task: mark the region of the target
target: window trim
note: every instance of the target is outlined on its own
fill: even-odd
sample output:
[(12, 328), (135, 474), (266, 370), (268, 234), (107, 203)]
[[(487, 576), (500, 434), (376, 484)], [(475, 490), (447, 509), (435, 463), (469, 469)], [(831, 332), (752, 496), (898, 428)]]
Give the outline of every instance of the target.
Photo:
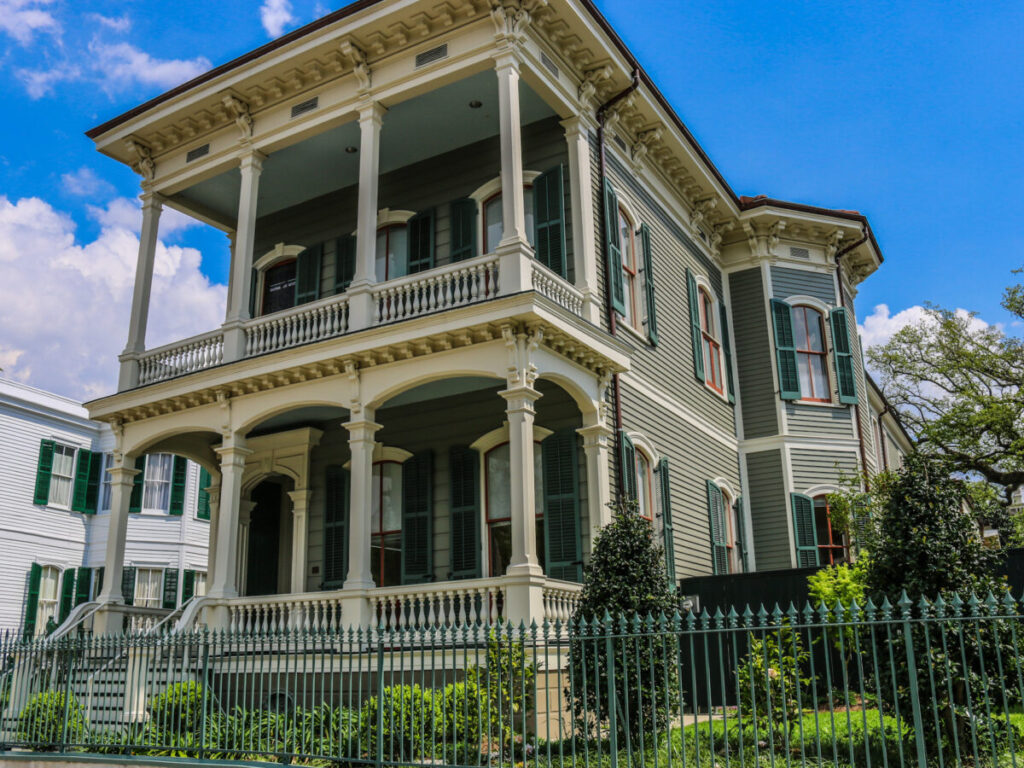
[[(834, 402), (832, 384), (832, 377), (828, 358), (831, 346), (825, 320), (828, 311), (823, 311), (814, 305), (802, 301), (797, 303), (790, 303), (794, 329), (794, 351), (796, 356), (798, 377), (801, 371), (801, 361), (814, 356), (822, 358), (824, 363), (826, 393), (827, 397), (806, 396), (801, 385), (801, 397), (797, 402), (820, 403), (830, 404)], [(796, 334), (795, 329), (798, 309), (800, 312), (806, 337), (810, 339), (809, 327), (807, 323), (807, 311), (815, 312), (819, 324), (822, 343), (821, 351), (800, 348), (796, 343)], [(812, 394), (817, 394), (814, 390), (814, 381), (813, 372), (808, 362), (808, 378), (811, 384)]]
[[(142, 495), (140, 513), (159, 514), (169, 514), (170, 510), (170, 500), (173, 484), (174, 462), (174, 454), (163, 452), (145, 454), (145, 466), (143, 470)], [(162, 480), (152, 481), (155, 482), (166, 483), (167, 503), (164, 508), (146, 506), (146, 499), (147, 483), (151, 482), (148, 476), (151, 463), (151, 459), (156, 456), (167, 456), (169, 460), (168, 477), (166, 481)]]
[[(831, 521), (827, 492), (821, 492), (811, 497), (812, 502), (812, 510), (815, 516), (815, 530), (816, 536), (815, 545), (818, 551), (818, 560), (821, 565), (831, 565), (850, 561), (850, 545), (845, 536), (839, 535), (839, 543), (836, 543)], [(827, 526), (828, 540), (826, 544), (820, 543), (821, 530), (817, 518), (819, 501), (823, 501), (825, 508), (825, 517), (824, 522)], [(840, 554), (839, 560), (834, 555), (837, 550)], [(826, 555), (828, 559), (826, 563), (825, 559)]]
[[(476, 224), (477, 228), (477, 245), (479, 252), (475, 253), (474, 257), (495, 252), (487, 249), (485, 213), (487, 204), (502, 194), (502, 182), (500, 174), (485, 183), (465, 197), (476, 202), (477, 208)], [(524, 206), (526, 193), (532, 189), (534, 181), (543, 174), (539, 171), (523, 170)], [(527, 233), (528, 240), (533, 238), (533, 233)]]
[(706, 345), (708, 353), (705, 357), (704, 367), (705, 373), (705, 385), (711, 389), (720, 396), (724, 396), (726, 389), (723, 372), (723, 359), (724, 351), (722, 345), (721, 321), (716, 322), (716, 313), (720, 314), (720, 303), (707, 286), (697, 283), (700, 324), (702, 343)]
[(253, 267), (257, 274), (254, 289), (256, 299), (254, 305), (256, 309), (255, 318), (264, 317), (263, 304), (265, 289), (265, 279), (267, 270), (289, 259), (297, 260), (298, 255), (307, 249), (307, 246), (279, 242), (271, 249), (254, 262)]
[[(46, 507), (70, 512), (73, 501), (77, 462), (82, 446), (73, 445), (54, 439), (54, 457), (59, 449), (63, 448), (71, 450), (71, 468), (70, 477), (58, 475), (54, 469), (56, 462), (51, 463), (50, 478), (51, 478), (47, 497)], [(53, 500), (54, 487), (53, 478), (70, 479), (70, 483), (67, 503), (62, 504), (58, 503)]]

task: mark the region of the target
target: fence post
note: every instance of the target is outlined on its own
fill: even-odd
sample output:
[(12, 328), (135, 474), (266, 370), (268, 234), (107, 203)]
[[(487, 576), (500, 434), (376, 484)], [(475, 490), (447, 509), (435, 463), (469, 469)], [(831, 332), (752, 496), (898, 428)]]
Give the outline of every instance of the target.
[[(609, 715), (609, 748), (611, 768), (617, 768), (618, 763), (617, 726), (617, 705), (614, 645), (612, 636), (614, 623), (610, 614), (606, 609), (603, 621), (603, 629), (605, 636), (607, 667), (607, 699)], [(595, 715), (599, 715), (600, 709), (598, 705)]]
[[(69, 732), (69, 724), (70, 702), (72, 694), (72, 678), (74, 663), (74, 655), (73, 650), (69, 649), (67, 655), (67, 666), (64, 703), (63, 725), (60, 752), (64, 754), (67, 750)], [(57, 642), (58, 644), (55, 653), (59, 659), (61, 652), (61, 645), (66, 646), (73, 641), (69, 640), (66, 644), (64, 638), (59, 638)]]
[(384, 668), (384, 652), (383, 625), (377, 627), (378, 648), (377, 671), (377, 706), (376, 719), (377, 723), (376, 734), (376, 764), (378, 768), (383, 765), (384, 757), (383, 732), (384, 684), (383, 672)]
[(927, 768), (927, 760), (925, 740), (916, 666), (916, 655), (913, 645), (911, 620), (912, 616), (912, 602), (904, 589), (898, 603), (903, 620), (903, 631), (908, 667), (908, 685), (910, 693), (918, 764), (919, 768)]

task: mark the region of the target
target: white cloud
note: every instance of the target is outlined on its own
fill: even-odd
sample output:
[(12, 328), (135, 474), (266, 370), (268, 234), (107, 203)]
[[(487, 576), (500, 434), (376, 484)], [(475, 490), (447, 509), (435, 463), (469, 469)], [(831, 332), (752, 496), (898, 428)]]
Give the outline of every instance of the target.
[(97, 23), (106, 28), (118, 33), (123, 33), (129, 31), (132, 25), (131, 19), (126, 15), (118, 17), (109, 17), (98, 13), (94, 13), (89, 16), (94, 19)]
[[(137, 235), (141, 228), (141, 209), (139, 200), (121, 197), (112, 200), (104, 207), (86, 205), (88, 215), (106, 228), (127, 230)], [(162, 211), (159, 222), (159, 236), (166, 237), (198, 224), (198, 220), (165, 206)]]
[[(919, 305), (914, 305), (898, 312), (893, 316), (887, 304), (879, 304), (874, 307), (873, 311), (862, 319), (862, 323), (857, 324), (864, 348), (885, 344), (898, 331), (908, 325), (916, 324), (928, 316), (925, 308)], [(993, 325), (978, 317), (974, 317), (969, 325), (974, 331)], [(965, 309), (959, 308), (955, 310), (957, 315), (964, 318), (968, 317), (970, 313)], [(1002, 325), (997, 323), (993, 326), (1002, 330)]]
[(53, 0), (0, 0), (0, 32), (7, 34), (21, 44), (26, 45), (30, 43), (37, 32), (44, 32), (55, 33), (60, 31), (60, 25), (56, 18), (43, 7), (51, 4)]
[(91, 196), (112, 191), (113, 187), (110, 183), (99, 177), (93, 170), (86, 166), (82, 166), (77, 171), (61, 174), (61, 180), (64, 190), (69, 194), (77, 196)]
[(22, 82), (30, 98), (39, 99), (52, 93), (55, 85), (61, 82), (79, 80), (82, 76), (82, 71), (79, 67), (68, 64), (62, 64), (46, 69), (37, 70), (23, 69), (17, 70), (16, 75)]
[(296, 22), (297, 18), (292, 14), (292, 6), (290, 0), (264, 0), (260, 10), (261, 23), (269, 36), (275, 38), (281, 35), (284, 31), (285, 27)]
[[(137, 234), (110, 210), (125, 211), (121, 204), (106, 207), (109, 217), (95, 240), (86, 244), (76, 241), (73, 219), (39, 198), (24, 198), (14, 202), (0, 195), (0, 269), (5, 277), (0, 283), (0, 326), (3, 330), (0, 361), (6, 376), (82, 400), (114, 392), (118, 370), (117, 358), (126, 339), (138, 246)], [(199, 251), (160, 243), (156, 253), (147, 345), (152, 347), (216, 328), (222, 322), (227, 286), (212, 284), (201, 272)]]
[(127, 85), (135, 83), (169, 88), (190, 80), (211, 67), (209, 60), (202, 56), (191, 59), (158, 59), (128, 43), (107, 44), (94, 39), (89, 45), (89, 51), (92, 55), (91, 65), (104, 81), (104, 88), (113, 93)]

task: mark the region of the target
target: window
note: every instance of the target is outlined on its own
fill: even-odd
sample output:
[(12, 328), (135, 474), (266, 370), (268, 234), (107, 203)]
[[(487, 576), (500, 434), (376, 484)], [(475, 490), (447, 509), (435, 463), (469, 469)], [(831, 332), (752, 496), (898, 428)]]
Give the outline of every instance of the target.
[(113, 466), (113, 453), (104, 453), (101, 471), (101, 500), (100, 509), (104, 511), (110, 510), (111, 498), (111, 477), (108, 470)]
[(728, 551), (728, 559), (729, 573), (740, 573), (744, 572), (742, 553), (744, 545), (742, 541), (742, 529), (739, 518), (740, 512), (738, 503), (731, 498), (728, 493), (723, 492), (723, 499), (727, 522), (726, 537), (726, 544)]
[(815, 531), (817, 539), (816, 543), (819, 554), (819, 564), (828, 565), (847, 561), (849, 552), (847, 539), (843, 534), (833, 531), (831, 523), (830, 512), (827, 496), (819, 496), (814, 499)]
[[(45, 633), (50, 622), (56, 622), (57, 618), (60, 572), (58, 568), (50, 566), (44, 566), (41, 570), (38, 603), (36, 616), (35, 635), (41, 635)], [(56, 468), (57, 451), (54, 455)], [(57, 446), (58, 450), (63, 446)]]
[(297, 259), (289, 259), (278, 263), (266, 270), (264, 274), (264, 285), (262, 305), (262, 314), (269, 314), (294, 307), (297, 275)]
[(57, 444), (54, 447), (48, 503), (53, 506), (64, 507), (69, 507), (74, 483), (74, 463), (76, 451), (73, 447)]
[(392, 586), (401, 584), (402, 574), (402, 464), (396, 461), (381, 461), (373, 464), (373, 486), (371, 528), (371, 571), (376, 586)]
[(207, 576), (206, 572), (200, 572), (196, 571), (194, 578), (194, 582), (193, 595), (196, 597), (200, 597), (206, 595), (206, 588)]
[(708, 292), (703, 288), (698, 289), (700, 309), (700, 325), (702, 340), (702, 351), (705, 362), (705, 383), (720, 394), (724, 392), (721, 369), (721, 361), (722, 357), (715, 312), (715, 303)]
[[(504, 230), (502, 196), (500, 192), (486, 199), (483, 205), (484, 214), (483, 221), (484, 232), (483, 245), (483, 253), (490, 253), (494, 251), (502, 239)], [(524, 189), (524, 213), (526, 234), (529, 244), (534, 246), (534, 206), (533, 195), (528, 193), (533, 188), (528, 184)]]
[(169, 454), (152, 454), (146, 457), (144, 476), (143, 509), (168, 512), (170, 503), (173, 456)]
[(134, 605), (143, 607), (160, 608), (162, 604), (163, 570), (157, 569), (140, 568), (136, 570), (135, 580)]
[[(510, 450), (509, 443), (505, 442), (489, 450), (485, 455), (487, 520), (490, 575), (495, 576), (504, 575), (511, 561), (511, 505)], [(545, 567), (544, 524), (544, 501), (542, 451), (539, 443), (534, 443), (534, 463), (537, 554), (541, 568)]]
[(377, 234), (375, 270), (377, 282), (382, 282), (404, 276), (408, 273), (408, 227), (404, 224), (393, 224), (378, 229)]
[(822, 314), (814, 308), (806, 306), (794, 306), (792, 310), (794, 338), (801, 395), (801, 399), (819, 402), (832, 402), (827, 368), (824, 327)]
[(641, 451), (635, 450), (635, 469), (636, 473), (638, 510), (640, 516), (650, 521), (654, 520), (654, 505), (653, 501), (651, 463)]

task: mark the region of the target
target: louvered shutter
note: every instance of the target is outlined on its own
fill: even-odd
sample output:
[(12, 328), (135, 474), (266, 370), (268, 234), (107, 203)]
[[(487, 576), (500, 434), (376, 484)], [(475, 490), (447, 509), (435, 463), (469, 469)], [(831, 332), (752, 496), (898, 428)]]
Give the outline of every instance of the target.
[(72, 511), (84, 513), (87, 511), (88, 484), (92, 452), (85, 449), (79, 449), (77, 452), (71, 506)]
[(352, 234), (338, 238), (336, 245), (335, 278), (335, 294), (340, 294), (347, 290), (355, 274), (356, 258), (356, 239)]
[(212, 480), (210, 473), (204, 468), (200, 468), (199, 479), (199, 487), (197, 497), (197, 519), (210, 520), (210, 497), (208, 489), (210, 487)]
[(655, 281), (654, 277), (650, 227), (644, 222), (640, 227), (640, 238), (644, 271), (644, 285), (647, 315), (647, 331), (650, 342), (656, 346), (659, 341), (656, 312)]
[(855, 405), (858, 401), (847, 311), (843, 308), (834, 308), (829, 315), (832, 334), (834, 361), (836, 369), (840, 403)]
[(341, 466), (332, 465), (325, 469), (324, 549), (324, 587), (336, 587), (342, 585), (347, 574), (348, 545), (347, 532), (349, 501), (349, 472)]
[(76, 582), (75, 578), (76, 572), (74, 568), (68, 568), (63, 571), (61, 581), (61, 589), (58, 618), (58, 626), (66, 620), (72, 609), (75, 603), (75, 586)]
[(792, 493), (791, 500), (794, 528), (794, 534), (796, 542), (797, 567), (809, 567), (819, 565), (814, 507), (813, 500), (807, 495)]
[(729, 329), (728, 312), (724, 302), (719, 300), (720, 312), (720, 324), (723, 355), (725, 361), (725, 365), (727, 389), (727, 395), (729, 403), (735, 403), (735, 396), (733, 366), (731, 351), (731, 341)]
[(674, 550), (674, 535), (671, 502), (671, 490), (669, 464), (668, 458), (663, 458), (658, 462), (657, 471), (659, 483), (661, 507), (663, 542), (666, 561), (666, 572), (670, 590), (675, 592), (676, 584)]
[(432, 561), (433, 544), (432, 525), (432, 454), (428, 450), (407, 459), (402, 466), (402, 584), (422, 583), (430, 580), (433, 574)]
[(169, 568), (164, 570), (163, 574), (162, 607), (165, 609), (175, 609), (178, 604), (177, 598), (179, 577), (178, 569)]
[(743, 572), (749, 572), (748, 551), (747, 546), (745, 516), (742, 501), (742, 496), (735, 501), (734, 506), (736, 513), (738, 546), (739, 544), (740, 549)]
[(535, 178), (533, 185), (536, 256), (537, 260), (562, 277), (566, 277), (566, 243), (563, 174), (561, 164)]
[(480, 576), (480, 556), (479, 532), (480, 528), (479, 463), (479, 453), (467, 447), (453, 446), (450, 451), (449, 468), (450, 479), (451, 517), (450, 525), (451, 579), (476, 578)]
[(546, 575), (552, 578), (577, 582), (582, 582), (582, 548), (580, 538), (580, 514), (577, 445), (577, 435), (573, 429), (565, 429), (548, 436), (541, 444), (544, 501), (545, 561)]
[(250, 317), (257, 317), (257, 309), (260, 305), (257, 294), (259, 283), (259, 272), (253, 267), (250, 274), (249, 314)]
[(476, 234), (477, 230), (477, 203), (471, 199), (454, 200), (450, 205), (450, 243), (451, 261), (456, 262), (472, 258), (477, 254)]
[(637, 490), (635, 447), (625, 430), (619, 430), (619, 453), (620, 485), (625, 501), (634, 501), (638, 499)]
[(100, 494), (104, 454), (99, 452), (92, 452), (90, 458), (90, 464), (86, 496), (84, 513), (94, 514), (98, 511)]
[(136, 578), (136, 568), (132, 566), (125, 566), (122, 568), (121, 581), (121, 589), (123, 601), (125, 605), (134, 605), (134, 598)]
[(712, 549), (712, 562), (714, 575), (726, 574), (729, 572), (728, 559), (727, 532), (725, 516), (725, 507), (723, 494), (716, 484), (710, 481), (706, 481), (708, 502), (709, 520)]
[(621, 314), (625, 315), (625, 301), (621, 247), (618, 226), (618, 206), (617, 195), (606, 178), (604, 190), (604, 211), (605, 227), (606, 267), (608, 274), (608, 282), (611, 292), (611, 301), (613, 309)]
[(76, 576), (75, 603), (76, 606), (89, 601), (92, 577), (92, 569), (87, 567), (78, 567)]
[(37, 563), (33, 563), (30, 567), (28, 578), (23, 628), (24, 638), (30, 638), (35, 634), (42, 567)]
[(40, 444), (34, 493), (34, 504), (47, 506), (51, 479), (55, 442), (51, 440), (42, 440)]
[(434, 211), (432, 209), (415, 215), (408, 222), (408, 273), (412, 274), (432, 269), (434, 265), (435, 231), (434, 222)]
[(196, 571), (194, 570), (186, 569), (183, 574), (182, 587), (182, 604), (186, 603), (189, 600), (195, 595), (195, 587)]
[(187, 474), (187, 460), (183, 457), (175, 455), (172, 460), (172, 474), (170, 494), (169, 514), (178, 516), (183, 515), (185, 490)]
[(135, 460), (135, 468), (138, 472), (133, 479), (133, 484), (130, 496), (129, 509), (129, 513), (140, 513), (142, 508), (144, 482), (145, 478), (145, 472), (146, 458), (144, 454)]
[(691, 271), (687, 267), (686, 274), (691, 333), (691, 340), (694, 374), (698, 381), (705, 383), (705, 371), (703, 353), (703, 338), (701, 329), (700, 310), (700, 297), (696, 281)]
[(777, 365), (779, 379), (780, 397), (784, 400), (797, 400), (801, 396), (792, 320), (791, 306), (782, 300), (772, 299), (770, 303), (773, 323)]
[(323, 247), (319, 243), (305, 249), (296, 258), (295, 306), (317, 300), (319, 295), (322, 253)]

